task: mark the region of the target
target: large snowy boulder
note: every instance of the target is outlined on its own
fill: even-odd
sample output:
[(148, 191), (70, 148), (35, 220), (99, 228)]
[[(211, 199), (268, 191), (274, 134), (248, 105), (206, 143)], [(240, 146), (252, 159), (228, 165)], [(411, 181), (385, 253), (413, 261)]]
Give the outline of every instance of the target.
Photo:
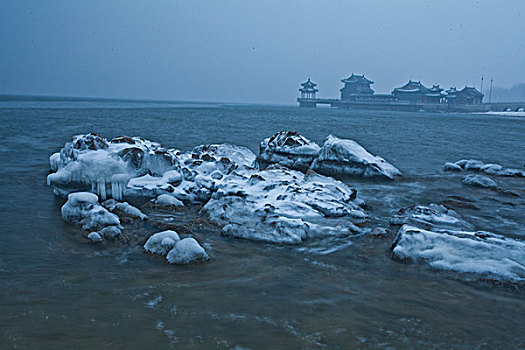
[(61, 207), (61, 213), (64, 220), (68, 222), (80, 225), (85, 230), (92, 230), (103, 229), (110, 226), (116, 226), (120, 225), (120, 221), (117, 215), (113, 214), (108, 211), (98, 203), (98, 196), (92, 193), (84, 192), (75, 193), (69, 194), (67, 202)]
[(271, 137), (264, 140), (260, 143), (259, 152), (256, 160), (259, 168), (264, 170), (268, 165), (278, 163), (289, 168), (305, 172), (309, 169), (320, 148), (317, 144), (311, 141), (294, 131), (281, 131)]
[(148, 252), (154, 254), (164, 255), (170, 264), (187, 264), (199, 260), (210, 260), (206, 252), (194, 238), (189, 237), (181, 240), (177, 233), (174, 231), (169, 230), (153, 234), (150, 238), (149, 238), (143, 248)]
[(436, 230), (426, 230), (405, 224), (399, 230), (393, 245), (393, 255), (400, 259), (422, 260), (434, 268), (444, 270), (466, 273), (472, 273), (484, 278), (521, 282), (525, 281), (525, 243), (488, 232), (479, 231), (475, 232), (447, 230), (440, 229)]
[(428, 229), (440, 228), (443, 229), (468, 230), (473, 229), (473, 225), (467, 222), (458, 214), (456, 212), (441, 205), (431, 204), (428, 206), (416, 205), (400, 209), (397, 214), (392, 217), (390, 223), (393, 225), (401, 225), (408, 224)]
[(309, 238), (331, 235), (348, 235), (363, 230), (355, 225), (365, 222), (367, 216), (357, 203), (355, 190), (336, 180), (310, 172), (307, 174), (281, 167), (257, 171), (253, 169), (240, 169), (230, 174), (217, 184), (216, 192), (200, 212), (212, 221), (223, 226), (223, 234), (241, 238), (282, 243), (299, 243)]
[(344, 174), (353, 176), (372, 177), (382, 177), (392, 179), (396, 176), (402, 174), (399, 170), (379, 156), (374, 156), (355, 141), (346, 139), (340, 139), (332, 135), (328, 136), (317, 157), (310, 168), (325, 175)]

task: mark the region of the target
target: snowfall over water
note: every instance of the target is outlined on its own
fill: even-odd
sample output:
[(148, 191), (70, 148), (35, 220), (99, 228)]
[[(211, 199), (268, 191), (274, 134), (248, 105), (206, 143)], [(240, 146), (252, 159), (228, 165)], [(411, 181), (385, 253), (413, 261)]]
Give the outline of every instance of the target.
[[(147, 208), (159, 208), (175, 217), (186, 208), (198, 208), (198, 216), (211, 225), (217, 225), (225, 236), (273, 243), (300, 244), (305, 241), (334, 237), (350, 241), (355, 235), (386, 236), (386, 232), (397, 231), (392, 247), (392, 258), (424, 262), (433, 268), (470, 274), (485, 279), (496, 279), (514, 282), (525, 280), (524, 242), (485, 231), (477, 231), (473, 222), (440, 204), (418, 204), (400, 209), (390, 220), (391, 228), (374, 227), (365, 202), (359, 198), (357, 189), (338, 180), (340, 176), (359, 178), (363, 181), (397, 181), (402, 172), (379, 156), (374, 156), (355, 141), (328, 135), (322, 147), (296, 132), (282, 131), (262, 141), (257, 155), (247, 148), (229, 144), (200, 145), (189, 151), (168, 149), (157, 143), (138, 137), (120, 136), (108, 141), (94, 133), (74, 136), (59, 152), (50, 156), (51, 172), (46, 180), (57, 196), (68, 197), (61, 211), (64, 220), (78, 226), (93, 243), (106, 244), (119, 240), (124, 243), (136, 242), (151, 254), (164, 256), (169, 263), (182, 264), (213, 259), (198, 241), (190, 236), (181, 238), (175, 230), (161, 231), (137, 241), (127, 233), (130, 223), (136, 226), (149, 219)], [(461, 160), (443, 165), (446, 172), (465, 173), (461, 183), (487, 191), (498, 191), (510, 195), (520, 195), (501, 188), (491, 176), (523, 178), (524, 170), (473, 160)]]

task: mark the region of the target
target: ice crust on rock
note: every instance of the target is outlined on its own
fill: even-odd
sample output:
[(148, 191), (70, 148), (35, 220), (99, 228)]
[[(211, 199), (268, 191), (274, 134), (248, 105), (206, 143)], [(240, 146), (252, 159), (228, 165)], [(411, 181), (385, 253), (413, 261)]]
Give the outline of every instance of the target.
[(53, 173), (47, 177), (48, 184), (54, 187), (57, 193), (80, 191), (90, 191), (98, 194), (102, 199), (111, 198), (119, 200), (129, 196), (144, 196), (152, 198), (168, 193), (182, 201), (194, 203), (204, 203), (209, 199), (213, 190), (214, 183), (239, 166), (243, 167), (252, 165), (256, 157), (248, 148), (227, 144), (201, 145), (188, 152), (164, 148), (160, 144), (137, 137), (120, 136), (108, 141), (93, 133), (91, 134), (74, 136), (72, 141), (65, 144), (59, 154), (53, 154), (50, 158), (50, 166)]
[(332, 175), (330, 174), (345, 174), (354, 176), (371, 177), (384, 177), (390, 179), (402, 174), (399, 170), (379, 156), (374, 156), (355, 141), (346, 139), (341, 139), (329, 134), (317, 157), (310, 168), (322, 174)]
[(89, 233), (88, 237), (92, 242), (97, 243), (103, 242), (103, 238), (101, 236), (98, 232), (92, 232), (90, 233)]
[(467, 185), (485, 188), (489, 188), (493, 189), (498, 187), (498, 184), (493, 180), (485, 176), (480, 175), (476, 174), (468, 174), (470, 175), (466, 175), (463, 179), (462, 182)]
[(458, 272), (471, 273), (487, 278), (521, 282), (525, 281), (525, 243), (488, 232), (479, 231), (475, 232), (440, 229), (434, 230), (426, 230), (409, 225), (403, 225), (399, 230), (393, 245), (393, 255), (400, 259), (423, 260), (433, 268)]
[(416, 205), (400, 209), (397, 214), (393, 216), (390, 222), (393, 225), (401, 225), (408, 224), (414, 226), (418, 226), (427, 229), (442, 228), (460, 230), (469, 230), (473, 229), (473, 225), (461, 218), (461, 216), (454, 211), (438, 204), (431, 204), (427, 206)]
[(67, 202), (61, 207), (61, 213), (64, 220), (68, 222), (80, 225), (85, 230), (96, 230), (110, 226), (116, 226), (120, 225), (120, 221), (117, 215), (113, 214), (108, 211), (98, 203), (98, 196), (92, 193), (86, 192), (79, 192), (69, 194)]
[(174, 264), (187, 264), (199, 260), (208, 260), (209, 258), (205, 251), (194, 238), (189, 237), (181, 239), (175, 231), (168, 230), (154, 234), (149, 238), (143, 248), (148, 252), (165, 256), (169, 263)]
[[(227, 176), (217, 184), (216, 190), (209, 202), (202, 208), (201, 214), (206, 215), (214, 222), (223, 226), (223, 234), (241, 238), (282, 243), (299, 243), (309, 238), (332, 235), (346, 235), (363, 231), (354, 223), (361, 223), (366, 220), (367, 215), (359, 205), (353, 202), (356, 198), (356, 191), (339, 181), (311, 172), (307, 174), (285, 168), (271, 167), (265, 170), (238, 169)], [(335, 218), (345, 218), (341, 221)]]
[(503, 168), (501, 165), (492, 163), (486, 164), (479, 160), (470, 159), (468, 160), (463, 159), (458, 161), (454, 163), (447, 162), (444, 166), (444, 171), (460, 171), (464, 170), (466, 171), (483, 172), (487, 174), (493, 175), (504, 176), (525, 177), (525, 170), (512, 168)]
[(320, 150), (320, 147), (315, 143), (311, 141), (294, 131), (281, 131), (271, 137), (264, 140), (260, 143), (259, 150), (259, 154), (256, 159), (257, 164), (260, 169), (265, 169), (268, 165), (278, 163), (289, 168), (305, 172), (309, 169), (312, 163)]

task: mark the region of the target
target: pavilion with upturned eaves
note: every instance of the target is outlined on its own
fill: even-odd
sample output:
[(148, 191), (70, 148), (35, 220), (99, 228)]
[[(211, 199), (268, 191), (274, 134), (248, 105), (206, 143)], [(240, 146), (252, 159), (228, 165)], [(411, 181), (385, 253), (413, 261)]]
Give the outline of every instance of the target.
[(318, 85), (314, 83), (308, 77), (308, 80), (300, 85), (303, 87), (298, 90), (301, 92), (301, 99), (314, 99), (316, 98), (316, 94), (318, 91), (318, 89), (314, 88)]

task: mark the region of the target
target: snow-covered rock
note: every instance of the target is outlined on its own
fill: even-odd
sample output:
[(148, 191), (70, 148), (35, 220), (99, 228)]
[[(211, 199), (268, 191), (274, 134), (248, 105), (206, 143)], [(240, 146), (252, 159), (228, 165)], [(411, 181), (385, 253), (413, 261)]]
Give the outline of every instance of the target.
[(109, 226), (116, 226), (120, 225), (120, 221), (117, 215), (113, 214), (108, 211), (98, 203), (98, 196), (92, 193), (86, 192), (79, 192), (69, 194), (67, 202), (61, 207), (61, 213), (64, 220), (68, 222), (81, 225), (84, 230), (95, 230)]
[(421, 227), (427, 229), (433, 229), (437, 228), (459, 230), (469, 230), (473, 229), (473, 225), (462, 219), (461, 216), (454, 211), (441, 205), (431, 204), (428, 206), (416, 205), (401, 209), (397, 214), (393, 216), (390, 222), (393, 225), (401, 225), (408, 224)]
[(176, 232), (171, 230), (167, 230), (153, 234), (147, 241), (144, 246), (145, 250), (153, 254), (166, 255), (174, 247), (176, 242), (180, 240), (179, 236)]
[(199, 244), (195, 239), (188, 237), (176, 242), (173, 248), (168, 253), (166, 257), (169, 263), (174, 264), (187, 264), (199, 260), (209, 260), (208, 254), (206, 252)]
[(165, 206), (182, 207), (184, 206), (183, 202), (179, 200), (173, 196), (168, 194), (162, 194), (158, 196), (154, 202), (156, 205)]
[(199, 260), (208, 260), (209, 258), (205, 251), (194, 238), (185, 238), (181, 240), (175, 231), (169, 230), (153, 234), (148, 240), (144, 246), (144, 249), (148, 252), (165, 256), (169, 263), (174, 264), (185, 264)]
[(512, 281), (525, 281), (525, 243), (520, 241), (487, 232), (480, 231), (476, 232), (447, 230), (426, 230), (405, 224), (399, 230), (393, 245), (393, 255), (400, 259), (422, 260), (437, 269), (476, 274), (484, 278)]
[(265, 169), (268, 165), (278, 163), (289, 168), (305, 172), (309, 169), (320, 148), (317, 144), (311, 141), (294, 131), (281, 131), (271, 137), (264, 140), (260, 143), (259, 154), (256, 159), (259, 169)]
[(467, 175), (463, 178), (462, 182), (467, 185), (485, 188), (497, 188), (498, 184), (493, 180), (485, 176), (474, 174), (469, 174), (471, 175)]
[(355, 202), (357, 191), (338, 181), (312, 172), (306, 174), (285, 168), (269, 168), (265, 170), (238, 169), (227, 176), (217, 184), (216, 190), (209, 202), (201, 209), (201, 214), (206, 215), (214, 222), (223, 226), (224, 234), (241, 238), (283, 243), (299, 243), (309, 238), (330, 235), (345, 235), (363, 231), (353, 223), (361, 223), (366, 220), (366, 213)]
[(383, 177), (392, 179), (396, 176), (402, 174), (399, 170), (379, 156), (374, 156), (368, 152), (360, 145), (356, 141), (345, 139), (340, 139), (332, 135), (329, 135), (312, 165), (311, 169), (323, 174), (331, 175), (336, 174), (345, 174), (354, 176), (371, 177)]
[(133, 206), (126, 202), (118, 202), (113, 199), (103, 201), (102, 206), (110, 211), (116, 213), (120, 217), (125, 216), (139, 219), (143, 220), (147, 220), (148, 216), (140, 211), (139, 209)]
[(446, 171), (450, 171), (459, 172), (463, 171), (463, 168), (457, 164), (456, 163), (446, 162), (443, 167), (444, 170)]

